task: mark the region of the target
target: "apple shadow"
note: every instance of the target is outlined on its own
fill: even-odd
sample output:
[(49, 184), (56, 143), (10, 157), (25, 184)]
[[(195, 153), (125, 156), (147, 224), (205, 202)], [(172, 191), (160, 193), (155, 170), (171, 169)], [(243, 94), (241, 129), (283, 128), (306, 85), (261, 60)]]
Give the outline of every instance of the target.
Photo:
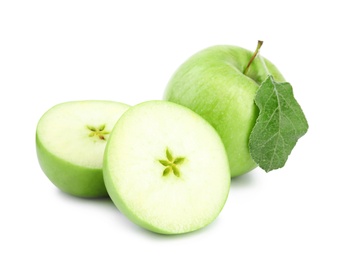
[(250, 172), (242, 175), (240, 176), (235, 177), (231, 179), (231, 188), (235, 188), (233, 189), (240, 188), (245, 188), (245, 187), (254, 185), (255, 181), (255, 179), (253, 175), (256, 175), (257, 173), (258, 172), (254, 170)]
[(191, 232), (180, 234), (163, 234), (152, 232), (148, 230), (143, 229), (145, 230), (142, 232), (146, 232), (146, 234), (149, 238), (154, 239), (170, 240), (173, 239), (175, 240), (180, 239), (185, 239), (189, 237), (195, 237), (204, 234), (208, 232), (211, 232), (212, 229), (216, 229), (217, 223), (220, 220), (216, 219), (213, 222), (202, 228)]
[(110, 198), (109, 196), (102, 197), (96, 198), (89, 198), (74, 196), (57, 189), (58, 194), (61, 198), (66, 200), (72, 203), (80, 204), (86, 206), (93, 206), (97, 207), (99, 211), (103, 212), (105, 212), (101, 214), (108, 214), (110, 215), (112, 220), (117, 220), (110, 223), (117, 223), (126, 227), (126, 228), (130, 228), (137, 231), (141, 228), (136, 225), (132, 222), (125, 216), (121, 213)]
[(136, 232), (141, 235), (151, 240), (156, 240), (154, 241), (163, 240), (165, 241), (170, 240), (174, 240), (185, 239), (191, 237), (195, 237), (211, 231), (214, 227), (215, 229), (217, 224), (216, 222), (219, 220), (215, 219), (213, 222), (206, 226), (200, 229), (193, 231), (185, 233), (179, 234), (166, 234), (158, 233), (148, 230), (137, 225), (128, 220), (132, 226), (131, 227), (133, 232)]
[(118, 211), (118, 210), (113, 202), (110, 198), (109, 196), (100, 197), (96, 198), (89, 198), (76, 196), (68, 194), (58, 189), (57, 188), (58, 195), (67, 200), (70, 201), (78, 203), (88, 204), (94, 204), (103, 206), (109, 208), (107, 207), (112, 208)]

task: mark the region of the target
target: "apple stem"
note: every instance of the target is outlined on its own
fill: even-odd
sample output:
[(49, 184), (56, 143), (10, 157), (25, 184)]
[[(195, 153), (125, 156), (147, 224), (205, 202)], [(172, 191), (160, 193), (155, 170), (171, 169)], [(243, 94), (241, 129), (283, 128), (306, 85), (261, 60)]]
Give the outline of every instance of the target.
[[(253, 54), (253, 55), (249, 61), (247, 66), (244, 71), (245, 76), (246, 75), (251, 64), (255, 58), (258, 54), (261, 47), (263, 43), (263, 41), (259, 40), (255, 51)], [(264, 65), (265, 67), (265, 64), (263, 60)]]

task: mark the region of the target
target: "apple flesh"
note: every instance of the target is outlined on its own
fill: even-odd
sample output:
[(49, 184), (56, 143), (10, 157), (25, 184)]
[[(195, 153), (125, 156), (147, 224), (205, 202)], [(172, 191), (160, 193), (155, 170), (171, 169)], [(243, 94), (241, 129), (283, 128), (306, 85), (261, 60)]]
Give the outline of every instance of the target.
[[(258, 109), (254, 102), (255, 94), (260, 85), (267, 77), (267, 73), (262, 63), (256, 59), (252, 62), (246, 74), (244, 72), (253, 54), (251, 51), (236, 46), (225, 45), (221, 46), (214, 46), (198, 52), (181, 65), (172, 77), (169, 82), (164, 95), (164, 99), (168, 100), (187, 107), (200, 115), (210, 123), (216, 130), (220, 136), (226, 148), (232, 177), (239, 176), (252, 170), (257, 166), (250, 155), (248, 145), (250, 133), (256, 121), (258, 114)], [(265, 58), (265, 63), (267, 68), (276, 81), (284, 81), (283, 77), (277, 68), (269, 61)]]
[(108, 195), (104, 183), (102, 170), (104, 149), (109, 135), (114, 125), (119, 118), (129, 107), (128, 105), (116, 102), (108, 101), (74, 101), (56, 105), (46, 112), (41, 118), (38, 123), (36, 133), (36, 149), (39, 162), (42, 169), (51, 182), (61, 190), (72, 195), (83, 197), (99, 197)]
[(116, 124), (110, 136), (104, 155), (104, 180), (109, 194), (117, 208), (133, 222), (151, 231), (166, 234), (177, 234), (189, 232), (199, 229), (209, 224), (218, 216), (224, 205), (229, 191), (230, 181), (230, 174), (225, 149), (220, 138), (212, 126), (194, 112), (182, 106), (166, 101), (148, 101), (135, 106), (124, 113)]

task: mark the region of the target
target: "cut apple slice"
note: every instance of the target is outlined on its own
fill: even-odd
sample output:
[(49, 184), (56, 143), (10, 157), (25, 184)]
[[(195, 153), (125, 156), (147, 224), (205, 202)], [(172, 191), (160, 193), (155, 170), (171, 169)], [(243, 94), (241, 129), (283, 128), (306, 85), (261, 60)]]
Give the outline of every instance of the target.
[(114, 127), (105, 150), (103, 172), (104, 179), (109, 195), (119, 210), (127, 216), (130, 220), (143, 227), (154, 232), (166, 234), (176, 234), (190, 232), (201, 228), (209, 224), (218, 216), (226, 201), (230, 185), (230, 172), (225, 149), (220, 138), (211, 125), (194, 112), (182, 106), (166, 101), (149, 101), (133, 107), (123, 114)]
[(104, 151), (107, 139), (114, 125), (119, 118), (129, 107), (128, 105), (110, 101), (74, 101), (56, 105), (45, 113), (41, 118), (38, 124), (36, 134), (36, 145), (38, 158), (41, 168), (54, 185), (63, 191), (70, 194), (83, 197), (94, 197), (107, 196), (107, 192), (104, 183), (102, 169)]

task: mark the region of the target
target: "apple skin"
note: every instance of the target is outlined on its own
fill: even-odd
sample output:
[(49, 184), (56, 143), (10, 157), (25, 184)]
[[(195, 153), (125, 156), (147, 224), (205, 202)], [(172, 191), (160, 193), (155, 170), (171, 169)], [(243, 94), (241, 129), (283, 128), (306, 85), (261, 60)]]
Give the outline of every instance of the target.
[[(253, 54), (253, 52), (240, 47), (228, 45), (220, 45), (210, 47), (199, 52), (194, 55), (181, 65), (171, 78), (165, 91), (164, 99), (187, 107), (200, 115), (210, 123), (216, 130), (220, 136), (225, 146), (230, 164), (231, 176), (235, 177), (246, 173), (257, 167), (249, 152), (248, 144), (251, 131), (256, 121), (259, 111), (254, 102), (255, 95), (259, 86), (267, 77), (267, 73), (263, 65), (259, 59), (254, 59), (250, 66), (247, 75), (243, 73)], [(277, 68), (268, 60), (264, 59), (267, 68), (276, 81), (284, 81), (284, 78)]]
[(57, 187), (64, 192), (75, 196), (91, 198), (96, 197), (107, 197), (108, 195), (106, 188), (104, 184), (103, 175), (102, 169), (97, 169), (85, 167), (73, 164), (62, 159), (56, 156), (51, 153), (44, 147), (39, 139), (38, 135), (36, 135), (36, 146), (37, 156), (41, 167), (44, 172), (50, 181)]

